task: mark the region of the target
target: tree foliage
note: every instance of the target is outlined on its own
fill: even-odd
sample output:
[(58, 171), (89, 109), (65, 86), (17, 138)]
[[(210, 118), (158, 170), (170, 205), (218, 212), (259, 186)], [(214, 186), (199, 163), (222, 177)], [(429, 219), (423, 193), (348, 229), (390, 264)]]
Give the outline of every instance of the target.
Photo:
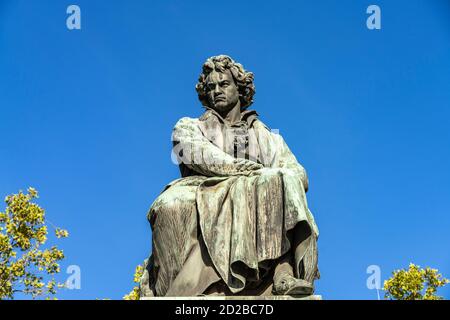
[(398, 270), (394, 271), (392, 277), (384, 282), (384, 289), (386, 292), (385, 296), (387, 299), (400, 300), (440, 300), (443, 298), (435, 294), (437, 289), (443, 286), (450, 281), (439, 274), (437, 269), (432, 269), (428, 267), (423, 269), (416, 265), (411, 263), (408, 270)]
[(55, 294), (58, 288), (65, 286), (56, 281), (54, 277), (60, 270), (58, 262), (64, 258), (63, 251), (56, 246), (44, 248), (47, 241), (48, 231), (47, 223), (54, 228), (56, 239), (68, 237), (68, 231), (53, 226), (45, 217), (45, 210), (32, 201), (38, 198), (38, 192), (30, 187), (27, 194), (21, 191), (17, 194), (10, 195), (5, 198), (6, 208), (4, 212), (0, 212), (0, 299), (14, 299), (16, 293), (22, 293), (26, 295), (30, 295), (33, 299), (39, 297), (49, 297)]
[[(140, 296), (140, 290), (139, 285), (135, 285), (137, 286), (134, 286), (131, 292), (123, 297), (124, 300), (139, 300)], [(138, 265), (135, 270), (134, 279), (134, 283), (139, 284), (140, 280), (143, 275), (144, 269), (143, 265)]]

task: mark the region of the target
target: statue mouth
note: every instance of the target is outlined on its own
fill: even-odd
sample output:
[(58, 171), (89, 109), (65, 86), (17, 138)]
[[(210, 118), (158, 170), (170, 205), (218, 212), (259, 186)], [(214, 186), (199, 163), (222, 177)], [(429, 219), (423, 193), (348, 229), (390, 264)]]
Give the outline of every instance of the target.
[(226, 99), (225, 97), (218, 97), (214, 99), (214, 100), (215, 103), (219, 102), (223, 102), (227, 100)]

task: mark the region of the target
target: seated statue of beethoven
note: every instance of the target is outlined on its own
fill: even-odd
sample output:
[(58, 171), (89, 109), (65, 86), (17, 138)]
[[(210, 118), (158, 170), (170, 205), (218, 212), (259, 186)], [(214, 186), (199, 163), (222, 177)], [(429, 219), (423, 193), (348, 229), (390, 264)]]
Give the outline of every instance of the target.
[(196, 88), (199, 99), (207, 111), (198, 119), (185, 117), (178, 121), (173, 130), (174, 153), (178, 161), (182, 177), (170, 183), (153, 203), (148, 214), (152, 230), (152, 254), (147, 261), (146, 271), (141, 281), (141, 296), (258, 295), (308, 295), (314, 292), (314, 280), (319, 278), (317, 246), (318, 230), (313, 217), (308, 208), (305, 193), (308, 188), (307, 175), (280, 135), (270, 131), (267, 126), (258, 119), (258, 113), (247, 108), (252, 104), (255, 91), (253, 75), (226, 55), (210, 57), (205, 63)]

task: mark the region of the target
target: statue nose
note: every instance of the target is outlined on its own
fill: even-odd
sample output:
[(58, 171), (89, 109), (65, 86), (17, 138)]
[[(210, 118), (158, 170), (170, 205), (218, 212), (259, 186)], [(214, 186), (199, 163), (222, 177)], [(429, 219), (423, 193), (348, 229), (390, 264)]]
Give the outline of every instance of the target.
[(214, 95), (216, 95), (221, 94), (221, 90), (219, 85), (216, 85), (214, 88)]

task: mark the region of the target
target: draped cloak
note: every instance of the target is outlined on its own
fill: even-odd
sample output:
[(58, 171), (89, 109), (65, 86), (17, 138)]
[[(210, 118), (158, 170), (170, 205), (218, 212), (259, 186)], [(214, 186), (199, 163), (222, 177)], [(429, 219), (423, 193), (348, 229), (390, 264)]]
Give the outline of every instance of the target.
[[(275, 261), (292, 249), (294, 253), (294, 275), (312, 282), (318, 275), (316, 241), (319, 233), (312, 214), (308, 208), (305, 192), (308, 188), (308, 179), (305, 171), (279, 134), (270, 130), (259, 120), (255, 111), (243, 111), (240, 122), (230, 125), (213, 110), (208, 109), (199, 119), (184, 117), (178, 121), (173, 130), (174, 155), (180, 166), (182, 178), (172, 181), (152, 204), (148, 216), (153, 232), (152, 251), (141, 286), (142, 296), (189, 295), (200, 295), (205, 287), (218, 280), (223, 281), (232, 294), (244, 294), (247, 284), (262, 280), (273, 266)], [(197, 279), (187, 279), (192, 270), (183, 270), (201, 241), (203, 265), (209, 265), (210, 272)], [(236, 150), (236, 131), (243, 132), (246, 139), (242, 150)], [(247, 171), (242, 164), (259, 163), (262, 168), (256, 172)], [(179, 282), (192, 289), (181, 288)], [(288, 232), (297, 233), (289, 239)], [(214, 274), (210, 280), (208, 274)], [(203, 287), (198, 282), (206, 283)]]

